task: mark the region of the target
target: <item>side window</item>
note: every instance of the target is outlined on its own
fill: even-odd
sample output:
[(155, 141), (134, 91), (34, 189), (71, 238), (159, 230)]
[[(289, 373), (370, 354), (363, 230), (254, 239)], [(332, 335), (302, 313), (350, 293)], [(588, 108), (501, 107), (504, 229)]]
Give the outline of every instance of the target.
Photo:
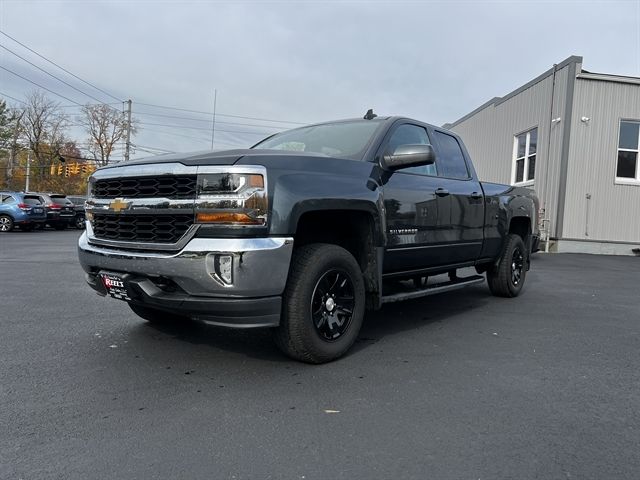
[(535, 173), (537, 145), (537, 127), (514, 137), (514, 163), (512, 171), (512, 184), (520, 184), (534, 181)]
[(17, 203), (15, 199), (10, 195), (3, 195), (2, 198), (2, 203), (5, 204), (12, 204)]
[(437, 162), (439, 166), (440, 176), (461, 179), (469, 179), (469, 174), (463, 154), (459, 144), (455, 137), (444, 133), (436, 131), (434, 134), (438, 143), (439, 149), (437, 153)]
[[(402, 124), (393, 132), (388, 142), (385, 154), (392, 154), (398, 146), (409, 144), (429, 144), (431, 143), (425, 128), (416, 125), (408, 124)], [(435, 165), (431, 164), (403, 169), (402, 172), (434, 176), (437, 174)]]
[(628, 121), (621, 121), (620, 125), (616, 174), (616, 181), (621, 182), (640, 182), (640, 168), (638, 168), (638, 157), (640, 154), (640, 122)]

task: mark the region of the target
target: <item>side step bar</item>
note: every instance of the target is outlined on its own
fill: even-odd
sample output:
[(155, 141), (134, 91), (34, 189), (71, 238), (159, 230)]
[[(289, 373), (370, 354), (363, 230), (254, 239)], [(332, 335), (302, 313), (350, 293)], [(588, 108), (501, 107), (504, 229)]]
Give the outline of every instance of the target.
[(382, 304), (389, 303), (418, 298), (431, 295), (459, 289), (475, 284), (481, 283), (485, 280), (485, 276), (476, 275), (460, 278), (450, 281), (431, 285), (421, 289), (409, 290), (405, 292), (399, 292), (384, 296), (380, 299)]

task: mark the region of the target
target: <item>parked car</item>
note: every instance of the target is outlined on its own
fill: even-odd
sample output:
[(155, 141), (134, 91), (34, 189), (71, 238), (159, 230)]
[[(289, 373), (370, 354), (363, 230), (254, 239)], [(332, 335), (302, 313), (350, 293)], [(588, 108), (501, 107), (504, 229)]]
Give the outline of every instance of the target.
[(27, 231), (33, 230), (36, 226), (43, 225), (46, 220), (46, 213), (45, 208), (38, 196), (19, 192), (0, 192), (0, 232), (7, 232), (13, 230), (14, 226), (19, 226), (22, 230)]
[[(327, 362), (343, 355), (357, 338), (366, 309), (378, 309), (384, 304), (458, 289), (487, 280), (491, 294), (503, 297), (518, 297), (530, 266), (529, 254), (539, 238), (537, 216), (539, 201), (534, 191), (525, 188), (480, 181), (460, 137), (442, 128), (403, 117), (376, 117), (369, 111), (364, 118), (313, 125), (275, 134), (250, 149), (194, 154), (176, 154), (137, 160), (99, 169), (90, 176), (86, 231), (79, 239), (79, 258), (90, 286), (100, 294), (127, 301), (134, 313), (152, 322), (177, 321), (193, 318), (221, 326), (241, 328), (272, 327), (277, 345), (290, 357), (309, 363)], [(457, 276), (462, 267), (474, 267), (479, 275)], [(456, 303), (455, 296), (444, 301)], [(516, 312), (524, 305), (510, 307)]]
[(41, 202), (45, 205), (47, 214), (46, 224), (57, 230), (64, 230), (70, 225), (75, 225), (75, 211), (74, 204), (63, 194), (35, 192), (30, 192), (31, 195), (38, 196)]
[(75, 211), (75, 219), (74, 224), (77, 229), (85, 229), (85, 205), (86, 197), (80, 196), (67, 196), (67, 199), (73, 202)]

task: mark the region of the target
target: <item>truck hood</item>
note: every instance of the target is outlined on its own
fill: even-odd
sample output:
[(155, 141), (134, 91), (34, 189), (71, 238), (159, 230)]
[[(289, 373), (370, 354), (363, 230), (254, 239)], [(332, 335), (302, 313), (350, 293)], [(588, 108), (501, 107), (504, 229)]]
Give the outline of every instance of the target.
[(180, 163), (188, 166), (211, 165), (233, 165), (239, 160), (244, 157), (271, 157), (275, 156), (280, 157), (313, 157), (328, 158), (327, 156), (316, 153), (295, 152), (287, 151), (250, 149), (236, 149), (216, 152), (208, 151), (189, 153), (178, 153), (154, 156), (132, 161), (115, 164), (104, 168), (115, 168), (123, 166), (153, 164), (172, 163)]

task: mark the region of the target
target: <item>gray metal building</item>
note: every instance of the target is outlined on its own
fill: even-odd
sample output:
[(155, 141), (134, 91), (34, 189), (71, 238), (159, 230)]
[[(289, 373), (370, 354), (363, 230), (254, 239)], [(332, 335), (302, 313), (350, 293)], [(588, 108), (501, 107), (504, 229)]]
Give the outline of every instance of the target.
[(492, 99), (453, 123), (444, 125), (463, 137), (481, 180), (528, 186), (535, 189), (541, 201), (540, 221), (554, 251), (630, 254), (640, 246), (640, 78), (588, 72), (582, 69), (582, 57), (572, 56), (505, 96)]

